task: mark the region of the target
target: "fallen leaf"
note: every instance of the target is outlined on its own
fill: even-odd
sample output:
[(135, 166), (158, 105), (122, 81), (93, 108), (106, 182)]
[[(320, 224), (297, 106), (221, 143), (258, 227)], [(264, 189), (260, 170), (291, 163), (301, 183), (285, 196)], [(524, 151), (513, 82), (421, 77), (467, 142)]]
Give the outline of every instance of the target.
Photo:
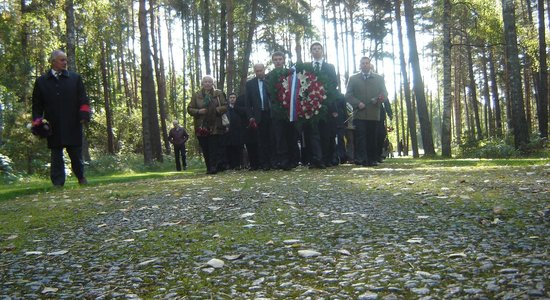
[(255, 213), (254, 213), (248, 212), (250, 213), (245, 213), (240, 216), (240, 218), (245, 218), (255, 215)]
[(42, 290), (42, 292), (40, 293), (45, 294), (50, 293), (54, 293), (58, 291), (58, 288), (46, 287)]
[(316, 257), (321, 255), (321, 253), (313, 250), (299, 250), (298, 253), (298, 255), (305, 258)]
[(448, 255), (448, 258), (453, 259), (461, 258), (465, 258), (468, 256), (465, 253), (461, 252), (457, 253), (453, 253)]
[(54, 256), (64, 255), (65, 254), (69, 252), (66, 250), (61, 250), (59, 251), (58, 251), (47, 253), (47, 255)]
[(351, 254), (351, 252), (347, 250), (343, 249), (340, 249), (336, 251), (341, 254), (346, 256), (350, 256)]
[(222, 260), (214, 258), (210, 260), (206, 263), (206, 264), (211, 267), (218, 269), (223, 267), (225, 263)]
[(225, 259), (231, 261), (240, 259), (244, 257), (244, 255), (242, 254), (238, 254), (236, 255), (226, 255), (222, 257)]

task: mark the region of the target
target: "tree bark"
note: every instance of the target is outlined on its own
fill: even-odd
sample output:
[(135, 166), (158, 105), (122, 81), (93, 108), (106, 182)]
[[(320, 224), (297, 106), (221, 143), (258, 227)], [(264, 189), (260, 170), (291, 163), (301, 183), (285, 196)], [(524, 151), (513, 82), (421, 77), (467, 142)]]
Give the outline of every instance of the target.
[(107, 152), (112, 155), (116, 154), (115, 153), (114, 141), (113, 126), (113, 116), (111, 107), (110, 92), (110, 85), (109, 81), (106, 61), (107, 57), (105, 46), (105, 42), (103, 40), (101, 43), (101, 60), (100, 62), (103, 91), (103, 95), (104, 105), (106, 117), (107, 141)]
[[(235, 80), (235, 52), (234, 29), (234, 7), (233, 0), (226, 0), (227, 18), (227, 41), (228, 39), (227, 48), (227, 91), (231, 92), (235, 90), (234, 82)], [(244, 91), (240, 91), (241, 95)]]
[(443, 157), (452, 157), (452, 149), (451, 145), (452, 140), (451, 123), (452, 104), (451, 83), (451, 37), (451, 17), (452, 9), (451, 0), (443, 0), (443, 59), (442, 65), (443, 69), (443, 110), (441, 134), (442, 154)]
[(148, 165), (152, 164), (154, 159), (162, 161), (162, 154), (159, 131), (158, 118), (156, 106), (156, 99), (153, 75), (153, 67), (152, 65), (146, 14), (145, 0), (139, 0), (139, 6), (138, 21), (140, 32), (141, 76), (142, 116), (142, 129), (144, 157), (144, 163)]
[(488, 59), (486, 53), (486, 49), (484, 49), (482, 53), (482, 63), (481, 63), (483, 83), (483, 94), (487, 113), (486, 118), (487, 136), (492, 138), (495, 134), (495, 125), (494, 118), (492, 110), (490, 103), (491, 103), (489, 88), (489, 78), (487, 69)]
[(403, 80), (403, 86), (407, 111), (407, 121), (413, 154), (414, 159), (419, 157), (417, 136), (416, 134), (415, 115), (414, 111), (412, 107), (412, 103), (407, 71), (407, 65), (405, 60), (402, 30), (401, 15), (401, 1), (397, 0), (395, 5), (396, 15), (396, 19), (398, 35), (400, 54), (399, 52), (400, 58), (401, 72)]
[(508, 101), (511, 105), (513, 117), (512, 118), (512, 124), (514, 137), (515, 147), (520, 150), (529, 142), (528, 128), (527, 130), (522, 90), (520, 68), (518, 45), (516, 25), (515, 9), (513, 0), (502, 0), (502, 6), (504, 26), (505, 43), (507, 60), (507, 67), (509, 76), (506, 80), (510, 85), (510, 97)]
[(210, 42), (209, 38), (210, 30), (210, 7), (209, 0), (202, 0), (202, 10), (201, 8), (202, 14), (201, 13), (202, 21), (202, 30), (201, 28), (202, 35), (203, 49), (205, 64), (205, 70), (207, 75), (212, 75), (211, 63), (210, 58)]
[[(160, 21), (158, 18), (158, 14), (154, 13), (157, 11), (156, 0), (150, 0), (149, 3), (150, 23), (151, 35), (153, 64), (155, 72), (155, 76), (157, 88), (157, 94), (160, 119), (160, 132), (164, 145), (165, 153), (170, 155), (171, 147), (168, 138), (166, 120), (167, 116), (166, 107), (166, 82), (164, 68), (164, 64), (161, 47), (162, 43), (160, 41), (161, 37), (160, 30)], [(162, 161), (162, 152), (159, 157)]]
[(543, 0), (538, 0), (538, 14), (539, 18), (538, 31), (539, 53), (539, 78), (537, 104), (538, 128), (540, 137), (548, 139), (548, 71), (547, 58), (545, 34), (544, 2)]
[(424, 86), (420, 66), (416, 42), (416, 39), (414, 25), (414, 12), (411, 0), (404, 0), (405, 19), (407, 26), (407, 35), (409, 42), (410, 60), (413, 72), (413, 85), (417, 107), (417, 111), (419, 119), (424, 151), (424, 154), (428, 156), (434, 156), (435, 152), (433, 139), (431, 122), (427, 107)]
[(502, 128), (502, 115), (500, 103), (497, 79), (495, 68), (495, 64), (493, 52), (495, 50), (491, 48), (489, 50), (489, 71), (491, 83), (491, 92), (493, 105), (494, 109), (495, 123), (495, 128), (496, 132), (495, 133), (498, 137), (502, 137), (503, 133)]
[(248, 28), (247, 37), (245, 43), (245, 47), (243, 55), (242, 65), (241, 69), (239, 89), (242, 93), (245, 89), (245, 87), (248, 75), (249, 63), (252, 47), (253, 38), (256, 27), (256, 22), (258, 6), (258, 0), (252, 0), (251, 5), (250, 22)]
[(226, 19), (227, 15), (227, 8), (225, 0), (221, 0), (220, 7), (221, 5), (220, 14), (220, 33), (221, 31), (220, 40), (220, 49), (219, 54), (220, 52), (219, 58), (220, 57), (219, 65), (220, 71), (219, 69), (218, 85), (218, 89), (223, 90), (229, 91), (229, 89), (224, 89), (226, 74), (226, 68), (227, 46), (227, 23)]
[(467, 42), (467, 49), (468, 63), (469, 91), (471, 103), (471, 109), (473, 110), (475, 126), (477, 140), (483, 140), (483, 135), (479, 113), (479, 108), (477, 96), (477, 89), (475, 80), (475, 76), (474, 72), (473, 67), (474, 62), (473, 61), (471, 41), (468, 36), (466, 40)]

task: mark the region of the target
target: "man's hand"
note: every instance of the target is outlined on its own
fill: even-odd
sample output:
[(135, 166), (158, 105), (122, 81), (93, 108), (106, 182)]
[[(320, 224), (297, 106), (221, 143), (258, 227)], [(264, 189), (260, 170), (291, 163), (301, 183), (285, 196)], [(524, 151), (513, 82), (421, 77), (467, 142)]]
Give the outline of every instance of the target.
[(364, 109), (365, 108), (365, 104), (363, 102), (359, 102), (358, 107), (360, 110)]
[(206, 108), (202, 108), (200, 109), (199, 109), (198, 113), (202, 115), (206, 114), (208, 111)]

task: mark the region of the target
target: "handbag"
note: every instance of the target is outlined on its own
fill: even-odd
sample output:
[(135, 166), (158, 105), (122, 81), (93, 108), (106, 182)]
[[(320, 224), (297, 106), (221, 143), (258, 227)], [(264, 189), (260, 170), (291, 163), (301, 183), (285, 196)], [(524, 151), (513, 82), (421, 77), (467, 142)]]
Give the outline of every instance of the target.
[(225, 113), (221, 115), (221, 119), (222, 123), (223, 126), (228, 127), (230, 125), (230, 121), (228, 116), (227, 113)]
[[(227, 112), (221, 115), (221, 121), (223, 126), (228, 127), (230, 124), (230, 120), (228, 115)], [(219, 95), (217, 98), (219, 106), (221, 106), (221, 101), (220, 103)]]

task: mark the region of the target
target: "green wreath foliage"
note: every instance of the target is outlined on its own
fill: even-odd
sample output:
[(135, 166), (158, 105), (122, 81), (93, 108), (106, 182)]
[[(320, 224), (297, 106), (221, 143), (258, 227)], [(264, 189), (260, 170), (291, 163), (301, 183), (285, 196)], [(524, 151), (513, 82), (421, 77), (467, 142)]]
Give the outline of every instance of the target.
[[(318, 113), (307, 119), (303, 117), (298, 117), (297, 121), (299, 125), (310, 122), (315, 123), (321, 120), (325, 120), (328, 116), (328, 107), (335, 104), (338, 96), (338, 92), (336, 88), (337, 83), (330, 80), (326, 74), (318, 72), (315, 72), (311, 63), (297, 63), (294, 67), (297, 73), (302, 73), (305, 75), (315, 74), (315, 81), (319, 83), (324, 88), (326, 97), (321, 103)], [(268, 90), (271, 96), (272, 110), (272, 117), (278, 119), (289, 119), (289, 108), (285, 107), (279, 93), (282, 92), (284, 79), (291, 75), (292, 75), (292, 70), (287, 68), (279, 68), (271, 71), (267, 77)], [(300, 95), (300, 97), (308, 97), (307, 90), (304, 94)]]

